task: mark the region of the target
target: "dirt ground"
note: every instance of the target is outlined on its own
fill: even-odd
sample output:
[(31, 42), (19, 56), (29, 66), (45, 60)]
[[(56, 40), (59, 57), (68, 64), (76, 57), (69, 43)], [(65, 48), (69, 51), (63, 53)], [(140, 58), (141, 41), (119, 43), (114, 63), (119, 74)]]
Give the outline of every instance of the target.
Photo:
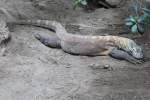
[[(150, 62), (146, 62), (140, 65), (134, 65), (127, 62), (114, 59), (106, 56), (98, 57), (76, 56), (65, 53), (62, 50), (49, 48), (40, 43), (39, 41), (34, 38), (33, 33), (40, 32), (44, 34), (52, 34), (49, 30), (44, 29), (30, 26), (17, 26), (17, 25), (10, 28), (12, 38), (7, 47), (6, 56), (0, 56), (0, 100), (150, 100)], [(17, 18), (42, 19), (58, 20), (65, 25), (67, 30), (76, 34), (91, 35), (115, 34), (115, 35), (123, 29), (123, 22), (124, 18), (128, 15), (128, 3), (120, 8), (110, 9), (98, 9), (92, 12), (88, 13), (79, 8), (74, 11), (72, 8), (72, 4), (71, 0), (1, 0), (0, 2), (0, 6), (6, 9), (13, 15)], [(144, 47), (144, 52), (146, 57), (150, 57), (150, 43), (149, 41), (150, 37), (147, 32), (140, 38), (135, 40)], [(113, 1), (114, 4), (119, 2), (119, 0), (108, 0), (111, 2)], [(35, 1), (39, 5), (35, 5)], [(127, 35), (131, 38), (133, 36)]]

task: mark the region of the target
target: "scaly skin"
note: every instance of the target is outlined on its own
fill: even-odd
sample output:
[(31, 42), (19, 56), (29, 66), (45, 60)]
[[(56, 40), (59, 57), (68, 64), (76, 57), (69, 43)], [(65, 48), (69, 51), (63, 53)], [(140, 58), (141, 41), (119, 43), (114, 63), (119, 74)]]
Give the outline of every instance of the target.
[(54, 47), (60, 46), (65, 52), (72, 54), (80, 55), (95, 56), (104, 56), (109, 55), (115, 58), (122, 59), (126, 60), (133, 63), (137, 63), (139, 61), (136, 59), (142, 59), (143, 57), (143, 53), (141, 47), (136, 44), (133, 40), (127, 38), (116, 36), (109, 35), (107, 36), (87, 36), (79, 35), (69, 34), (61, 24), (55, 21), (43, 20), (23, 20), (16, 22), (16, 21), (12, 23), (19, 24), (28, 25), (32, 25), (41, 27), (49, 29), (55, 31), (57, 36), (54, 36), (54, 38), (50, 36), (49, 37), (45, 37), (40, 34), (36, 34), (35, 37), (41, 41), (44, 44), (48, 46), (53, 47), (51, 44), (56, 44), (58, 45)]

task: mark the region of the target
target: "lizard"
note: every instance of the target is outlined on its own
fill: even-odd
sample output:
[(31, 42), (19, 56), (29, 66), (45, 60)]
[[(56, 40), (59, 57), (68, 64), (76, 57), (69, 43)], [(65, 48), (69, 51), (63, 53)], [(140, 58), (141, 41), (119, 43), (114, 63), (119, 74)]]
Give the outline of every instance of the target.
[(55, 35), (51, 35), (47, 37), (39, 33), (35, 33), (34, 35), (40, 42), (49, 47), (57, 48), (61, 48), (64, 52), (66, 52), (70, 54), (78, 55), (91, 56), (110, 56), (117, 59), (124, 60), (128, 61), (135, 64), (140, 63), (144, 57), (143, 53), (143, 49), (137, 43), (131, 39), (123, 37), (111, 35), (101, 36), (94, 36), (84, 35), (80, 35), (69, 33), (66, 30), (63, 25), (56, 21), (44, 20), (20, 20), (18, 21), (10, 22), (10, 23), (22, 25), (31, 25), (45, 28), (55, 32), (56, 33)]

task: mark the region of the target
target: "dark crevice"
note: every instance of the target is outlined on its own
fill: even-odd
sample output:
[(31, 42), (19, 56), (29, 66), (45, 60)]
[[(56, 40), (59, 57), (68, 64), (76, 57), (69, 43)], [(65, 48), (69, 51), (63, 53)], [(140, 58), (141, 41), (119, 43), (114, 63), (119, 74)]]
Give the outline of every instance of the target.
[(109, 3), (105, 0), (88, 0), (88, 3), (85, 7), (86, 10), (94, 10), (99, 8), (103, 8), (107, 9), (112, 8), (117, 8), (117, 5), (114, 5)]

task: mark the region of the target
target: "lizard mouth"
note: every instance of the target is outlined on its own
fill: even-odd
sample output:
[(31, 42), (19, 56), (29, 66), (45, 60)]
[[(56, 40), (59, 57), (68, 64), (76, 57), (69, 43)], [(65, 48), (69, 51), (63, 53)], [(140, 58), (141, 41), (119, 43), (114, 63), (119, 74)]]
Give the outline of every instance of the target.
[(133, 54), (133, 58), (134, 57), (137, 59), (143, 59), (144, 57), (143, 53), (139, 53), (141, 54)]

